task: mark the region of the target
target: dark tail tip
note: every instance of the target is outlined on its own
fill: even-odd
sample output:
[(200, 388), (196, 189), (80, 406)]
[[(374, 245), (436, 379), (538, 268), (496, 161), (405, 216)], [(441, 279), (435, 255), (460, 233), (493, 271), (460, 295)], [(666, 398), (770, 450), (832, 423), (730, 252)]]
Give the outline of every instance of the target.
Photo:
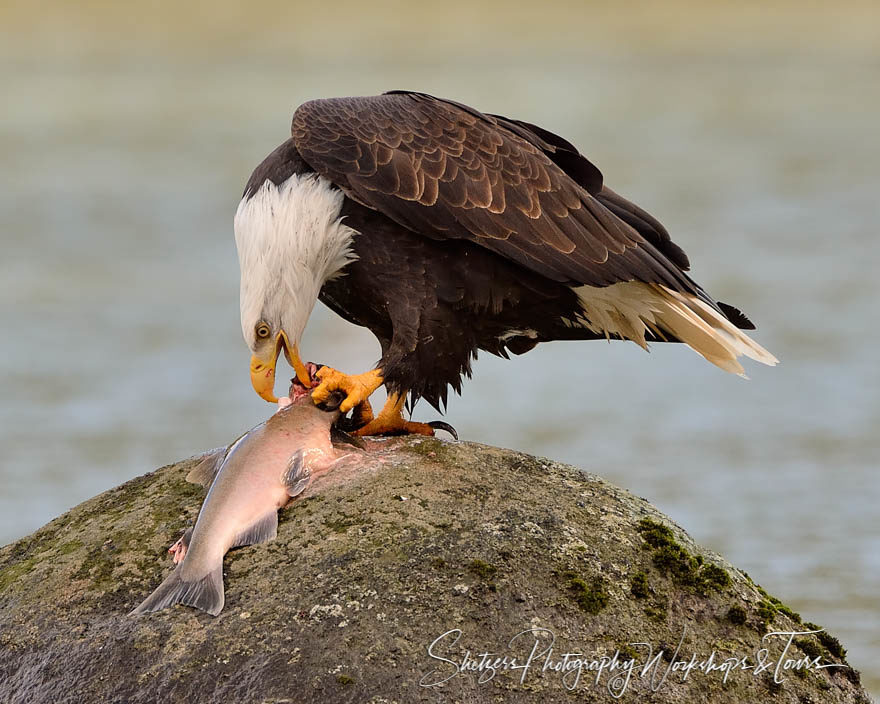
[(728, 304), (722, 302), (718, 302), (718, 306), (727, 318), (738, 328), (744, 330), (752, 330), (756, 329), (755, 324), (741, 311), (737, 308)]
[(200, 609), (214, 616), (218, 615), (223, 608), (225, 599), (221, 565), (206, 575), (194, 581), (184, 581), (181, 576), (182, 572), (180, 568), (175, 569), (160, 585), (153, 593), (129, 614), (134, 616), (158, 611), (178, 603)]

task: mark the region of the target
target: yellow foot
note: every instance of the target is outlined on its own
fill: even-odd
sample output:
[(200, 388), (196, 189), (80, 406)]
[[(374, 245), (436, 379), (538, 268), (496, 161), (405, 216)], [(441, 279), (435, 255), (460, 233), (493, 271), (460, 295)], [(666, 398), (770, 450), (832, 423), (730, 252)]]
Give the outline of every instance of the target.
[(427, 424), (404, 420), (402, 413), (405, 400), (405, 394), (390, 394), (386, 403), (379, 415), (353, 433), (359, 436), (388, 435), (415, 434), (434, 436), (434, 428)]
[(312, 399), (316, 404), (327, 400), (333, 391), (340, 390), (346, 392), (346, 397), (340, 405), (339, 410), (344, 414), (356, 406), (365, 402), (368, 398), (382, 383), (383, 379), (378, 370), (372, 370), (363, 374), (350, 376), (329, 367), (323, 367), (315, 374), (319, 382), (317, 386), (312, 392)]

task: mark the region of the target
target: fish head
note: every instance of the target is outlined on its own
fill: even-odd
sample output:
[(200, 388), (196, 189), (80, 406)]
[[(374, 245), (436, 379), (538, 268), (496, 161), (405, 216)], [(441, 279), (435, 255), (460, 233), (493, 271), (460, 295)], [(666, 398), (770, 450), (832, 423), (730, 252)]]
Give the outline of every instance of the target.
[[(305, 386), (299, 378), (296, 376), (291, 379), (291, 384), (288, 395), (291, 400), (294, 404), (301, 403), (310, 396), (311, 388)], [(310, 362), (306, 362), (305, 367), (313, 386), (317, 384), (317, 371), (325, 365)]]
[[(312, 384), (312, 388), (305, 386), (299, 378), (295, 376), (291, 380), (291, 384), (288, 395), (293, 405), (311, 402), (311, 393), (314, 387), (318, 385), (317, 372), (326, 365), (317, 363), (307, 362), (305, 367)], [(336, 390), (326, 400), (316, 405), (321, 410), (329, 412), (336, 411), (346, 396), (345, 392), (341, 390)]]

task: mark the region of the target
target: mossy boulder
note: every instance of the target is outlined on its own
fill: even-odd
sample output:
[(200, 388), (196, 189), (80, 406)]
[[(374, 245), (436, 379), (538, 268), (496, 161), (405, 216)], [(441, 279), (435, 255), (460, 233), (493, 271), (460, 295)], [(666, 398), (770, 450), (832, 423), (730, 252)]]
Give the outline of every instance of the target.
[[(580, 469), (524, 454), (473, 444), (410, 437), (377, 443), (383, 460), (282, 510), (277, 540), (230, 552), (225, 559), (226, 609), (216, 618), (181, 605), (138, 619), (127, 615), (171, 570), (166, 549), (197, 516), (204, 490), (183, 480), (194, 460), (166, 466), (83, 503), (31, 535), (0, 550), (0, 702), (441, 702), (612, 701), (609, 686), (631, 702), (651, 694), (651, 702), (868, 702), (856, 672), (847, 667), (753, 670), (691, 670), (685, 679), (683, 664), (712, 658), (716, 668), (728, 658), (753, 660), (761, 647), (769, 649), (764, 664), (781, 658), (787, 638), (766, 633), (817, 630), (723, 559), (695, 545), (687, 534), (645, 501)], [(845, 662), (845, 652), (837, 639), (825, 634), (795, 636), (785, 659), (822, 664)], [(496, 659), (494, 674), (486, 668), (488, 651)], [(626, 662), (636, 663), (627, 682)]]

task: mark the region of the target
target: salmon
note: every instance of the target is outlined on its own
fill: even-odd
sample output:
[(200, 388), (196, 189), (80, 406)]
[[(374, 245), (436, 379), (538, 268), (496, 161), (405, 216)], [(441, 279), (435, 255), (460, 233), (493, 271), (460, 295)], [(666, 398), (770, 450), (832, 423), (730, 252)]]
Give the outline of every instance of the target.
[(225, 601), (222, 568), (225, 554), (232, 548), (266, 542), (275, 538), (278, 524), (278, 511), (305, 490), (313, 475), (327, 471), (342, 457), (351, 456), (351, 447), (344, 451), (336, 448), (331, 441), (331, 428), (340, 415), (338, 411), (316, 406), (307, 390), (296, 391), (296, 382), (291, 390), (294, 401), (243, 435), (227, 449), (221, 448), (210, 453), (187, 476), (187, 480), (210, 487), (195, 524), (171, 549), (177, 567), (130, 615), (137, 615), (157, 611), (179, 603), (199, 609), (215, 616), (222, 611)]

